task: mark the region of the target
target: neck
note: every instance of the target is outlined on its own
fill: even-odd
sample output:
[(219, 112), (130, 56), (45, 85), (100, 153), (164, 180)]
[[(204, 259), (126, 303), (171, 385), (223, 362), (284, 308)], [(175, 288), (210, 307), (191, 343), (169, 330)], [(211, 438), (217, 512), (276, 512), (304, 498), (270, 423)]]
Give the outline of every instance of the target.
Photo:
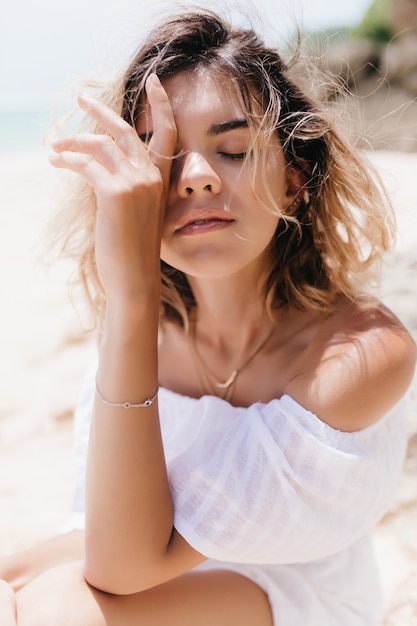
[(197, 304), (194, 330), (196, 341), (215, 350), (228, 362), (242, 359), (266, 333), (272, 327), (271, 319), (260, 304), (262, 300), (259, 293), (259, 287), (256, 283), (251, 284), (245, 281), (236, 280), (233, 276), (218, 280), (198, 280), (191, 278), (190, 282)]
[(190, 281), (196, 300), (197, 306), (191, 328), (190, 345), (193, 353), (202, 391), (216, 395), (230, 401), (239, 382), (241, 373), (251, 366), (270, 339), (275, 329), (275, 324), (260, 305), (263, 299), (259, 297), (258, 286), (252, 283), (252, 290), (248, 283), (230, 278), (213, 281)]

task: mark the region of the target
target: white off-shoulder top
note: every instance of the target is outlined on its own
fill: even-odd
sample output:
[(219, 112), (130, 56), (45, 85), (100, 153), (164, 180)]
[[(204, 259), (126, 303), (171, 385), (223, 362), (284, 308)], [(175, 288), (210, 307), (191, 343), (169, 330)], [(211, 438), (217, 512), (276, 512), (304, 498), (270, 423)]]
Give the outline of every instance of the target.
[[(266, 403), (256, 403), (247, 408), (234, 407), (224, 400), (211, 396), (194, 399), (160, 388), (159, 407), (162, 436), (175, 512), (174, 526), (188, 543), (210, 559), (200, 568), (225, 568), (240, 572), (262, 586), (269, 596), (276, 626), (373, 626), (378, 624), (381, 616), (381, 603), (374, 560), (369, 543), (369, 532), (387, 511), (399, 480), (406, 449), (405, 399), (377, 422), (361, 431), (350, 433), (335, 430), (287, 395)], [(94, 375), (87, 378), (85, 388), (75, 414), (76, 464), (73, 512), (75, 525), (82, 526), (86, 450), (94, 390)]]

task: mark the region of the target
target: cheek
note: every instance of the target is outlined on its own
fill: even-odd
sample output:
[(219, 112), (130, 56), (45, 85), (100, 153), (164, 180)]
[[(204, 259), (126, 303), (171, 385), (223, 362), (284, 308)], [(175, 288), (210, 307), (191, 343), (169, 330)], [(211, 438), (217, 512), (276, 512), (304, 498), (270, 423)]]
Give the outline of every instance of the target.
[(287, 193), (288, 183), (285, 167), (285, 162), (280, 152), (278, 157), (267, 159), (259, 163), (254, 183), (252, 186), (252, 193), (263, 206), (265, 211), (274, 212), (276, 215), (285, 212), (287, 201)]

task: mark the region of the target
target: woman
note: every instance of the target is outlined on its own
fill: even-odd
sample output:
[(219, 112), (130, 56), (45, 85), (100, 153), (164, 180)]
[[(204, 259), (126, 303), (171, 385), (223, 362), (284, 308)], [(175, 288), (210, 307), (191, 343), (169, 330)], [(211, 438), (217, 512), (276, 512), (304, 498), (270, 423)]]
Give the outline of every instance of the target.
[(235, 30), (209, 11), (176, 15), (150, 33), (115, 90), (100, 101), (82, 94), (78, 105), (96, 125), (95, 133), (82, 133), (53, 142), (52, 165), (79, 173), (91, 191), (79, 205), (65, 244), (72, 252), (77, 245), (80, 271), (99, 321), (101, 335), (89, 445), (86, 490), (85, 554), (81, 561), (61, 565), (32, 580), (11, 600), (9, 588), (4, 588), (3, 621), (7, 626), (172, 624), (262, 626), (377, 625), (382, 607), (368, 534), (387, 509), (400, 474), (406, 443), (403, 400), (415, 366), (415, 344), (399, 321), (365, 291), (372, 264), (388, 249), (390, 216), (382, 188), (362, 158), (336, 130), (324, 107), (303, 93), (290, 79), (288, 67), (274, 50), (266, 48), (252, 31)]

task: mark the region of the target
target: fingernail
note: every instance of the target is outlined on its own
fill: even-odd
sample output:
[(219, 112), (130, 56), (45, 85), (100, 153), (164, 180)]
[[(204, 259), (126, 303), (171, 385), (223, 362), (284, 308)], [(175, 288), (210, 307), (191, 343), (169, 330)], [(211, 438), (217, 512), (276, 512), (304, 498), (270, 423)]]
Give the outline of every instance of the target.
[(80, 92), (78, 96), (78, 100), (79, 104), (86, 104), (91, 103), (92, 99), (89, 95), (84, 92)]
[(154, 73), (153, 73), (149, 75), (146, 82), (148, 83), (146, 84), (151, 84), (157, 87), (161, 88), (162, 86), (160, 80), (156, 74)]

